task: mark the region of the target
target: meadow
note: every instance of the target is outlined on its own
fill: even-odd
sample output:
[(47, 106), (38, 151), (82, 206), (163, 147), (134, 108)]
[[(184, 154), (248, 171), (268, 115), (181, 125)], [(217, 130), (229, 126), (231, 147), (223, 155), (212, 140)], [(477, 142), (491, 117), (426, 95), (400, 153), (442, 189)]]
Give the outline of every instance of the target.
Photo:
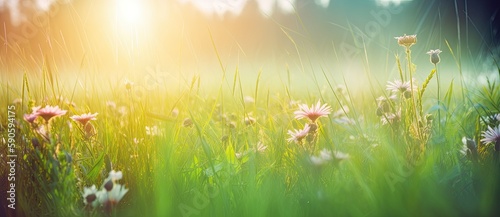
[[(45, 65), (37, 78), (24, 75), (21, 79), (2, 82), (2, 154), (13, 144), (17, 155), (16, 180), (16, 216), (325, 216), (492, 216), (498, 213), (499, 190), (500, 92), (498, 77), (488, 80), (487, 85), (461, 86), (463, 81), (442, 82), (440, 100), (431, 105), (425, 102), (439, 96), (422, 97), (430, 92), (426, 87), (437, 80), (439, 73), (434, 69), (421, 81), (412, 78), (411, 48), (418, 45), (411, 34), (396, 39), (407, 56), (395, 57), (400, 74), (386, 84), (371, 85), (372, 93), (355, 95), (342, 83), (334, 83), (326, 72), (314, 79), (323, 81), (326, 85), (312, 83), (307, 91), (281, 84), (282, 89), (274, 90), (260, 84), (260, 73), (254, 81), (242, 81), (238, 71), (224, 73), (219, 83), (206, 85), (196, 76), (177, 89), (159, 80), (144, 92), (138, 91), (139, 85), (129, 80), (114, 82), (90, 79), (84, 82), (64, 83), (53, 73), (50, 65)], [(439, 64), (439, 52), (430, 53), (431, 63)], [(8, 129), (15, 129), (15, 136), (9, 138)]]
[[(52, 51), (40, 62), (28, 54), (17, 53), (16, 61), (24, 64), (22, 73), (0, 73), (0, 141), (1, 189), (0, 216), (348, 216), (498, 216), (500, 211), (500, 69), (493, 45), (488, 45), (493, 71), (466, 71), (463, 67), (466, 58), (476, 61), (460, 43), (452, 44), (442, 37), (431, 42), (417, 39), (417, 35), (388, 36), (382, 33), (373, 38), (373, 44), (380, 38), (391, 43), (383, 53), (364, 48), (356, 72), (347, 72), (322, 66), (349, 64), (340, 57), (343, 51), (335, 44), (327, 50), (331, 55), (330, 62), (317, 64), (316, 56), (301, 52), (310, 48), (299, 42), (301, 34), (280, 25), (279, 31), (289, 39), (293, 49), (279, 60), (291, 57), (288, 63), (269, 67), (250, 73), (244, 56), (226, 56), (219, 53), (221, 42), (211, 36), (207, 39), (213, 52), (212, 64), (218, 66), (214, 72), (200, 60), (198, 73), (169, 73), (149, 68), (140, 72), (107, 74), (106, 70), (87, 63), (63, 62), (76, 68), (73, 74), (63, 73), (58, 64), (50, 59)], [(98, 52), (90, 49), (83, 59), (98, 60)], [(8, 44), (8, 49), (17, 50), (15, 44)], [(429, 47), (438, 40), (441, 47)], [(372, 62), (385, 58), (385, 63)], [(54, 39), (54, 44), (64, 44)]]

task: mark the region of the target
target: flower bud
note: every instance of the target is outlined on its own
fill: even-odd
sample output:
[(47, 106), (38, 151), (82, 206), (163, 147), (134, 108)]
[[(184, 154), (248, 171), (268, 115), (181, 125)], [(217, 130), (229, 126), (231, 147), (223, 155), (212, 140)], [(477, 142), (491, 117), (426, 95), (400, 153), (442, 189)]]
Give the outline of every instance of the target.
[(434, 64), (436, 64), (440, 62), (440, 59), (439, 54), (443, 51), (441, 51), (438, 49), (434, 50), (431, 50), (426, 53), (430, 55), (430, 62)]

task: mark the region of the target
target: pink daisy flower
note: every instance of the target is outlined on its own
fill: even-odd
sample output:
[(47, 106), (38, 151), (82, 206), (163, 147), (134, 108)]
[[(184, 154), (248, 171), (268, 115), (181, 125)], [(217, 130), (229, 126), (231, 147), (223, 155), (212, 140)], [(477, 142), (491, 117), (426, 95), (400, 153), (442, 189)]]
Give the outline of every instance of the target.
[(488, 143), (496, 143), (500, 142), (500, 125), (496, 126), (498, 127), (494, 127), (488, 126), (488, 130), (482, 133), (483, 139), (481, 139), (481, 142)]
[(304, 138), (308, 135), (310, 128), (309, 124), (306, 124), (302, 130), (296, 130), (298, 129), (291, 131), (293, 130), (288, 130), (288, 135), (289, 133), (290, 137), (287, 141), (290, 142), (295, 141), (293, 142), (300, 143), (301, 143)]
[(96, 115), (97, 117), (98, 113), (90, 114), (92, 113), (88, 113), (86, 114), (78, 115), (74, 115), (70, 117), (73, 120), (78, 122), (84, 126), (90, 121), (92, 120), (96, 120)]
[(307, 118), (311, 120), (311, 122), (315, 122), (318, 118), (322, 117), (326, 117), (330, 114), (332, 110), (330, 106), (326, 104), (321, 105), (320, 101), (318, 101), (316, 105), (312, 105), (309, 108), (307, 104), (300, 104), (299, 106), (299, 110), (294, 112), (296, 120), (297, 119), (298, 120), (303, 118)]
[(62, 110), (57, 106), (48, 106), (47, 104), (47, 106), (43, 108), (37, 109), (35, 113), (39, 116), (43, 118), (48, 122), (51, 118), (56, 117), (61, 115), (65, 115), (67, 112), (67, 110)]
[(23, 119), (31, 124), (33, 124), (35, 120), (38, 116), (38, 114), (34, 113), (30, 113), (32, 114), (24, 114), (23, 118), (25, 118)]

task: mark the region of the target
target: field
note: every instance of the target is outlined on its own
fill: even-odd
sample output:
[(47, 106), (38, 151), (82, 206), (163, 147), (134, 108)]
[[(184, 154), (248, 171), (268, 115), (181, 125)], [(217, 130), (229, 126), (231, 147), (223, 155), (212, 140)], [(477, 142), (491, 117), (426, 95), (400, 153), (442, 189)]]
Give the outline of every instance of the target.
[[(342, 70), (342, 48), (334, 44), (327, 49), (332, 58), (326, 62), (316, 61), (314, 56), (291, 29), (279, 28), (291, 44), (294, 60), (271, 67), (262, 67), (250, 73), (249, 58), (222, 54), (221, 41), (207, 33), (213, 68), (205, 69), (201, 62), (197, 73), (167, 73), (158, 68), (138, 66), (147, 69), (135, 74), (134, 69), (105, 74), (106, 69), (82, 63), (66, 62), (62, 64), (47, 57), (34, 65), (29, 54), (18, 53), (17, 62), (28, 64), (20, 73), (8, 73), (9, 67), (0, 74), (1, 194), (1, 216), (383, 216), (497, 216), (500, 212), (500, 70), (496, 63), (486, 72), (480, 66), (465, 72), (467, 48), (461, 46), (462, 41), (453, 39), (454, 45), (443, 37), (429, 43), (412, 34), (388, 35), (381, 33), (380, 37), (392, 44), (381, 54), (373, 49), (363, 49), (358, 62), (360, 70), (354, 73)], [(60, 72), (59, 64), (75, 67), (74, 74)], [(484, 58), (499, 60), (493, 52)], [(439, 41), (440, 47), (429, 47), (434, 43)], [(373, 62), (381, 57), (385, 63)], [(8, 49), (16, 49), (12, 43)]]

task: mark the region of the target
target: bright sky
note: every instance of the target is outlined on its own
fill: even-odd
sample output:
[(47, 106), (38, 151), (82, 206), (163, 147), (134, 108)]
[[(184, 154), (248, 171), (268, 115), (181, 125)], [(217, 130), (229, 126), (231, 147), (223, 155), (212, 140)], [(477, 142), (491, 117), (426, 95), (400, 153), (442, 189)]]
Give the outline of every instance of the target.
[[(218, 15), (220, 18), (227, 14), (238, 15), (242, 12), (248, 1), (255, 1), (262, 14), (265, 16), (269, 16), (278, 11), (281, 13), (288, 14), (293, 12), (297, 2), (296, 0), (178, 0), (179, 2), (192, 5), (201, 12), (207, 15)], [(59, 1), (56, 0), (37, 0), (31, 1), (9, 0), (0, 0), (0, 13), (5, 13), (8, 11), (14, 25), (18, 25), (23, 22), (25, 13), (32, 13), (38, 11), (47, 11), (51, 5)], [(413, 1), (411, 0), (364, 0), (367, 1), (377, 1), (382, 6), (387, 6), (391, 4), (395, 4), (397, 5), (405, 1)], [(309, 4), (314, 4), (325, 8), (331, 6), (331, 0), (311, 0)], [(127, 5), (132, 0), (122, 1)], [(68, 2), (72, 0), (61, 0), (64, 2)], [(117, 4), (122, 2), (117, 0)]]

